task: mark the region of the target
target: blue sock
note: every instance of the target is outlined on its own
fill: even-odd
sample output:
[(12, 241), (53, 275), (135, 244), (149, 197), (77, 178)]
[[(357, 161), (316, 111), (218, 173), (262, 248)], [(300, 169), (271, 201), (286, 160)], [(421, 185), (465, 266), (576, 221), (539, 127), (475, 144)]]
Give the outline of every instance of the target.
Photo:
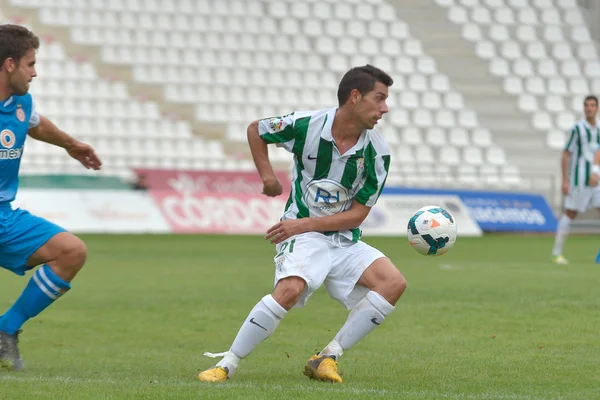
[(64, 281), (55, 274), (48, 265), (44, 264), (34, 274), (21, 295), (8, 311), (0, 318), (0, 330), (11, 335), (18, 331), (27, 320), (37, 315), (49, 306), (59, 297), (71, 288), (70, 284)]
[(596, 263), (600, 264), (600, 250), (599, 250), (596, 257)]

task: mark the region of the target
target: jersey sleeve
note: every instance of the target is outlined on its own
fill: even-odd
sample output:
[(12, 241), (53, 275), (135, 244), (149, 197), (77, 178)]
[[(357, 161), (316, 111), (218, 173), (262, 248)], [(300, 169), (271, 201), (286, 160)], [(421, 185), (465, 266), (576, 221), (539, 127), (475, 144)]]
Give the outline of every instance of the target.
[(366, 179), (364, 185), (357, 193), (354, 199), (361, 204), (372, 208), (376, 203), (383, 189), (389, 172), (390, 160), (390, 155), (383, 155), (381, 156), (376, 156), (374, 160), (367, 165), (366, 174)]
[(40, 116), (37, 111), (35, 103), (32, 99), (31, 108), (31, 112), (28, 125), (28, 129), (30, 129), (34, 128), (38, 126), (40, 122)]
[(262, 139), (269, 144), (274, 144), (285, 149), (290, 152), (292, 152), (295, 139), (295, 130), (294, 126), (295, 122), (295, 117), (294, 112), (285, 116), (266, 118), (258, 121), (258, 130), (259, 134)]
[(579, 144), (579, 130), (577, 126), (575, 124), (571, 130), (566, 144), (564, 150), (570, 153), (574, 153), (577, 149)]

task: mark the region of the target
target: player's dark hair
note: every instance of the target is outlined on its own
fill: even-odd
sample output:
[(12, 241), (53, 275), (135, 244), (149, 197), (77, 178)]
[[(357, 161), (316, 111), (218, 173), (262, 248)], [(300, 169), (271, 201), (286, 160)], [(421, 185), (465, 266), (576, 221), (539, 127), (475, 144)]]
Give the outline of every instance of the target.
[(356, 89), (363, 95), (373, 90), (376, 82), (380, 82), (389, 87), (393, 85), (393, 79), (386, 73), (380, 69), (368, 64), (360, 67), (355, 67), (345, 73), (340, 82), (337, 94), (339, 106), (343, 106), (349, 98), (352, 90)]
[(39, 38), (32, 32), (23, 26), (11, 24), (2, 24), (0, 27), (0, 66), (9, 58), (12, 58), (18, 64), (28, 51), (39, 48)]
[(596, 104), (597, 107), (598, 105), (598, 98), (594, 95), (589, 95), (585, 98), (584, 103), (584, 104), (589, 100), (593, 100)]

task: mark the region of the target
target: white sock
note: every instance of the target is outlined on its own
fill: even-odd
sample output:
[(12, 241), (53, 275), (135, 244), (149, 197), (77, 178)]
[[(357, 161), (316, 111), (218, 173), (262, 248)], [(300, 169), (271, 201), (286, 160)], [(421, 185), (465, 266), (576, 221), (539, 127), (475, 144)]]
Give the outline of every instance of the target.
[(282, 318), (286, 315), (287, 311), (280, 305), (276, 301), (271, 295), (267, 295), (260, 300), (251, 311), (241, 327), (228, 353), (217, 365), (228, 368), (230, 376), (234, 374), (240, 360), (248, 356), (257, 346), (274, 332)]
[(386, 316), (390, 314), (395, 308), (384, 298), (378, 293), (370, 290), (365, 297), (353, 308), (349, 315), (347, 320), (335, 337), (320, 353), (324, 355), (332, 355), (338, 358), (343, 354), (343, 351), (351, 348), (383, 322)]
[(552, 254), (553, 256), (557, 256), (562, 254), (563, 247), (566, 240), (567, 235), (569, 234), (571, 221), (572, 221), (567, 215), (563, 214), (559, 220), (558, 226), (556, 231), (555, 242)]

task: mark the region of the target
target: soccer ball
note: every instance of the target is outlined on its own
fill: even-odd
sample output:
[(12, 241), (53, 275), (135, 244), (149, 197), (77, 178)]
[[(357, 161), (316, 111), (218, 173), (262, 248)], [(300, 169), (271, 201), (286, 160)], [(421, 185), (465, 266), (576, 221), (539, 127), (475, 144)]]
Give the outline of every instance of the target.
[(424, 207), (418, 210), (409, 221), (407, 229), (409, 242), (416, 251), (423, 255), (433, 255), (438, 256), (446, 253), (455, 243), (457, 236), (457, 227), (456, 222), (449, 212), (441, 207), (432, 205)]

